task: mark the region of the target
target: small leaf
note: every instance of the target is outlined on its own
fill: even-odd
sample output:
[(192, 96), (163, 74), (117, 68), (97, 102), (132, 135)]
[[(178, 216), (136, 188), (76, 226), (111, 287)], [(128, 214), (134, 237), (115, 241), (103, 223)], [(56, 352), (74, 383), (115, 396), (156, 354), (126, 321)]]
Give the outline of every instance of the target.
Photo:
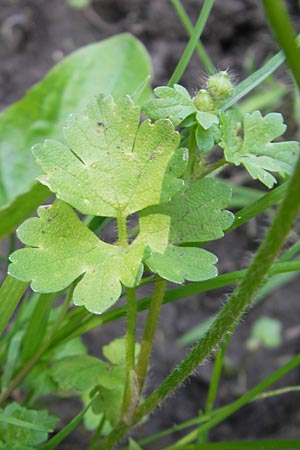
[(269, 348), (275, 348), (280, 346), (282, 342), (281, 331), (282, 333), (282, 325), (279, 320), (268, 317), (262, 317), (257, 319), (254, 324), (252, 328), (252, 339), (256, 339), (257, 343)]
[(257, 179), (270, 188), (276, 183), (276, 179), (270, 172), (278, 173), (284, 175), (292, 173), (299, 151), (299, 145), (296, 141), (280, 142), (273, 143), (272, 141), (282, 135), (286, 131), (286, 126), (284, 125), (282, 115), (278, 113), (269, 113), (264, 118), (258, 110), (250, 114), (245, 114), (244, 119), (244, 137), (243, 141), (238, 135), (238, 127), (235, 114), (231, 112), (221, 114), (223, 138), (220, 145), (224, 150), (224, 154), (227, 161), (237, 165), (243, 164), (253, 179)]
[[(70, 117), (64, 132), (66, 146), (58, 142), (51, 140), (36, 146), (33, 151), (38, 163), (46, 174), (39, 179), (61, 198), (84, 214), (112, 217), (127, 216), (148, 206), (160, 203), (163, 183), (168, 174), (166, 169), (179, 143), (179, 135), (168, 120), (160, 120), (152, 124), (149, 120), (140, 123), (140, 110), (132, 101), (129, 96), (122, 97), (115, 101), (109, 96), (100, 95), (96, 104), (89, 107), (85, 115), (75, 115)], [(182, 181), (173, 182), (175, 191), (182, 187)]]
[(178, 126), (181, 122), (197, 110), (187, 90), (180, 85), (175, 84), (174, 87), (168, 87), (162, 86), (153, 90), (157, 98), (151, 100), (143, 106), (143, 111), (151, 120), (155, 120), (167, 118), (170, 119), (174, 126)]
[(150, 258), (146, 259), (145, 261), (148, 266), (153, 272), (158, 273), (161, 277), (166, 279), (175, 283), (182, 283), (186, 280), (191, 281), (200, 281), (209, 279), (215, 277), (217, 274), (217, 270), (214, 265), (217, 261), (217, 258), (211, 253), (202, 249), (190, 247), (186, 248), (169, 245), (163, 254), (153, 252)]
[(219, 122), (218, 116), (209, 112), (199, 111), (198, 111), (196, 115), (196, 119), (199, 124), (206, 130), (207, 130), (213, 126), (213, 125), (217, 125)]
[(200, 126), (197, 126), (195, 134), (196, 140), (197, 145), (199, 149), (205, 153), (208, 153), (214, 147), (215, 143), (217, 143), (221, 137), (221, 133), (219, 129), (216, 125), (212, 125), (211, 127), (206, 130)]
[(82, 279), (77, 285), (74, 291), (73, 300), (76, 305), (84, 305), (90, 312), (101, 313), (117, 301), (121, 294), (121, 282), (131, 288), (138, 282), (142, 274), (142, 266), (141, 261), (146, 248), (144, 243), (137, 245), (133, 244), (124, 249), (120, 247), (104, 243), (81, 222), (70, 206), (57, 199), (51, 207), (40, 207), (38, 213), (40, 217), (28, 219), (18, 230), (18, 236), (28, 247), (14, 252), (10, 257), (12, 263), (9, 267), (9, 274), (23, 281), (31, 281), (32, 289), (41, 292), (56, 292), (64, 289), (80, 276), (84, 275)]
[(47, 411), (38, 411), (25, 408), (16, 403), (11, 403), (5, 408), (4, 413), (9, 417), (21, 420), (29, 424), (35, 425), (44, 429), (39, 431), (14, 424), (7, 424), (4, 435), (5, 437), (5, 442), (12, 444), (16, 443), (20, 445), (22, 444), (30, 446), (40, 444), (46, 440), (48, 436), (48, 432), (52, 431), (59, 420), (54, 416), (49, 416)]

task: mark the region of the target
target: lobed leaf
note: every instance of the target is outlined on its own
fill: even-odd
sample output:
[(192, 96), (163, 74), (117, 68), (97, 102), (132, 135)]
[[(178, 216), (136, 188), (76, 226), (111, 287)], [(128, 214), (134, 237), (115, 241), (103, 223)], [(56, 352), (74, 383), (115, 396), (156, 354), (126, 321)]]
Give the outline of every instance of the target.
[[(54, 416), (49, 416), (47, 411), (41, 410), (36, 410), (28, 409), (15, 402), (8, 405), (4, 410), (4, 414), (9, 419), (16, 419), (16, 423), (7, 423), (2, 431), (5, 441), (8, 444), (12, 447), (17, 444), (23, 448), (27, 446), (34, 446), (40, 444), (46, 440), (48, 436), (48, 432), (53, 431), (58, 421), (58, 419)], [(20, 424), (17, 423), (21, 420)], [(35, 426), (38, 429), (34, 429)]]
[(245, 114), (244, 119), (244, 137), (243, 139), (238, 135), (239, 129), (237, 118), (234, 112), (221, 113), (221, 128), (223, 136), (220, 145), (224, 150), (224, 154), (227, 161), (237, 165), (243, 164), (253, 179), (257, 179), (270, 188), (277, 182), (276, 179), (270, 172), (278, 173), (284, 175), (292, 173), (299, 153), (299, 143), (295, 141), (279, 142), (271, 142), (275, 139), (281, 136), (286, 130), (286, 126), (284, 125), (282, 115), (278, 113), (269, 113), (264, 118), (258, 110), (250, 114)]
[(174, 87), (169, 87), (165, 86), (157, 87), (154, 91), (156, 98), (151, 100), (143, 106), (143, 111), (151, 120), (155, 120), (167, 118), (172, 122), (175, 127), (179, 125), (186, 118), (197, 111), (197, 110), (187, 90), (182, 85), (175, 84)]
[(28, 219), (18, 230), (18, 236), (28, 247), (14, 252), (10, 257), (12, 263), (9, 267), (9, 274), (23, 281), (31, 282), (32, 289), (41, 292), (56, 292), (64, 289), (80, 276), (84, 275), (74, 290), (73, 300), (76, 305), (84, 305), (90, 312), (101, 313), (117, 301), (121, 293), (121, 281), (125, 286), (132, 287), (138, 283), (143, 271), (141, 262), (145, 249), (145, 244), (132, 245), (125, 249), (120, 247), (104, 243), (81, 222), (70, 206), (57, 199), (52, 206), (38, 208), (39, 218)]
[(166, 172), (168, 165), (179, 144), (179, 135), (168, 120), (159, 120), (153, 124), (147, 120), (140, 124), (140, 110), (127, 95), (115, 101), (109, 96), (100, 95), (96, 104), (90, 107), (84, 115), (71, 116), (64, 132), (66, 145), (50, 140), (36, 146), (33, 151), (37, 162), (46, 174), (38, 179), (60, 197), (84, 214), (112, 217), (125, 217), (150, 205), (159, 204), (161, 200), (162, 185), (169, 176), (173, 178), (170, 195), (182, 188), (182, 180), (174, 181), (174, 177)]

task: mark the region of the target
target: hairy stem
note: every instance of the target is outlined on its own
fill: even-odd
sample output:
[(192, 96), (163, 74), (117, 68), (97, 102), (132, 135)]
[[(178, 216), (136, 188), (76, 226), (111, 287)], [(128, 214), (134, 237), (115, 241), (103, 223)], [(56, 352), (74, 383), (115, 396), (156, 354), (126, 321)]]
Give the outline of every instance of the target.
[(127, 218), (121, 215), (117, 217), (118, 231), (118, 243), (120, 246), (127, 247), (128, 245), (128, 237), (127, 224), (126, 220)]

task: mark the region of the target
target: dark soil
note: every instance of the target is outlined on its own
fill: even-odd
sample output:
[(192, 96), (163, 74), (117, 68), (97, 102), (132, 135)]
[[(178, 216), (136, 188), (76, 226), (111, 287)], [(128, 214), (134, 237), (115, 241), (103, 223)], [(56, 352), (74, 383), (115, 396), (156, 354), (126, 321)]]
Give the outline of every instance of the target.
[[(120, 32), (130, 32), (140, 39), (146, 46), (152, 58), (154, 73), (153, 85), (159, 85), (167, 82), (186, 44), (186, 35), (169, 2), (161, 0), (99, 0), (94, 2), (93, 8), (83, 12), (72, 9), (64, 0), (0, 0), (0, 109), (21, 97), (28, 88), (41, 79), (50, 68), (64, 56), (83, 45), (103, 39)], [(239, 327), (231, 342), (226, 362), (226, 372), (221, 382), (217, 405), (222, 405), (235, 399), (264, 378), (299, 351), (300, 343), (300, 326), (299, 277), (274, 293), (249, 312), (243, 323)], [(277, 48), (267, 28), (259, 3), (255, 0), (217, 0), (203, 36), (203, 42), (214, 62), (220, 69), (230, 69), (237, 81), (247, 75), (250, 66), (257, 67)], [(227, 289), (180, 301), (164, 307), (156, 339), (148, 390), (152, 390), (188, 352), (178, 345), (178, 338), (218, 310), (231, 292)], [(300, 415), (299, 408), (300, 394), (293, 394), (252, 403), (210, 433), (211, 440), (219, 440), (300, 438)], [(136, 431), (136, 436), (147, 435), (169, 427), (196, 416), (203, 407), (212, 369), (212, 361), (208, 361), (152, 416), (150, 420)], [(246, 267), (264, 233), (268, 218), (264, 217), (259, 221), (237, 230), (212, 246), (220, 261), (219, 268), (221, 273)], [(283, 343), (279, 348), (268, 350), (261, 348), (251, 352), (245, 345), (251, 333), (251, 325), (262, 315), (280, 319), (283, 327)], [(91, 352), (97, 354), (99, 347), (124, 330), (126, 325), (118, 323), (118, 329), (113, 329), (108, 325), (86, 337)], [(199, 88), (205, 78), (205, 70), (195, 56), (181, 82), (192, 92)], [(87, 433), (82, 430), (76, 432), (58, 447), (62, 450), (77, 450), (87, 448)], [(59, 404), (50, 406), (66, 421), (73, 417), (78, 405), (62, 399)], [(194, 22), (197, 17), (200, 2), (196, 0), (185, 0), (183, 4)], [(299, 384), (300, 379), (299, 372), (295, 370), (281, 381), (279, 386)], [(299, 11), (295, 1), (291, 1), (291, 12), (297, 17)], [(290, 81), (284, 69), (279, 69), (278, 77)], [(171, 443), (173, 438), (165, 438), (164, 444)], [(145, 448), (157, 449), (157, 443)], [(289, 110), (288, 105), (283, 105), (284, 110)]]

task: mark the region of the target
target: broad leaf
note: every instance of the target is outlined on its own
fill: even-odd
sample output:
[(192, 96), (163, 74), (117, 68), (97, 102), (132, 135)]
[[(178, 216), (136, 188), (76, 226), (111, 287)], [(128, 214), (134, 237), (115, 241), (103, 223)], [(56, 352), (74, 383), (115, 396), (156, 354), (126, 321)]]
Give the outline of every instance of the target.
[(10, 256), (12, 263), (9, 267), (9, 274), (23, 281), (31, 282), (32, 289), (41, 292), (55, 292), (63, 289), (83, 274), (82, 280), (76, 286), (73, 297), (74, 304), (83, 305), (92, 312), (101, 313), (117, 301), (121, 293), (121, 281), (125, 286), (132, 287), (139, 282), (143, 269), (141, 262), (145, 249), (145, 244), (132, 245), (125, 249), (120, 247), (104, 243), (81, 222), (71, 207), (58, 199), (51, 207), (40, 207), (38, 211), (39, 218), (30, 218), (18, 229), (18, 236), (28, 247), (15, 252)]
[(282, 115), (278, 113), (270, 113), (263, 117), (259, 111), (244, 115), (244, 138), (238, 137), (238, 126), (235, 114), (231, 112), (223, 113), (221, 117), (222, 121), (222, 130), (223, 138), (220, 145), (224, 150), (224, 154), (227, 161), (238, 165), (243, 164), (253, 179), (257, 179), (270, 188), (277, 182), (276, 179), (270, 172), (278, 173), (284, 175), (292, 173), (299, 151), (299, 145), (296, 141), (278, 142), (271, 142), (282, 135), (286, 131), (286, 126), (284, 125)]
[[(174, 174), (166, 172), (168, 165), (179, 144), (179, 135), (168, 120), (159, 120), (153, 124), (148, 120), (140, 123), (140, 110), (127, 95), (115, 101), (109, 96), (100, 95), (96, 104), (90, 106), (85, 115), (71, 116), (64, 133), (66, 145), (48, 140), (33, 149), (36, 160), (46, 174), (38, 179), (60, 197), (84, 214), (113, 217), (125, 217), (150, 205), (159, 204), (161, 200), (163, 186), (165, 195), (170, 196), (182, 187), (182, 180), (174, 181)], [(167, 183), (168, 176), (174, 183)], [(165, 192), (168, 184), (171, 192)]]
[(170, 119), (174, 126), (178, 125), (186, 118), (197, 111), (197, 110), (187, 90), (180, 85), (175, 84), (174, 87), (157, 87), (154, 91), (156, 97), (144, 105), (143, 111), (150, 119), (155, 120), (166, 118)]
[[(0, 171), (0, 237), (12, 231), (14, 227), (27, 217), (49, 194), (48, 190), (39, 188), (37, 192), (34, 182), (36, 175), (40, 173), (31, 154), (32, 145), (46, 138), (60, 138), (61, 128), (68, 114), (79, 111), (100, 92), (111, 93), (118, 96), (139, 91), (139, 105), (149, 98), (150, 89), (148, 84), (142, 83), (151, 73), (148, 55), (140, 42), (130, 35), (120, 35), (99, 43), (87, 46), (75, 52), (61, 62), (46, 76), (44, 80), (29, 91), (23, 99), (6, 109), (0, 116), (0, 156), (2, 163)], [(22, 202), (17, 200), (22, 195)]]

